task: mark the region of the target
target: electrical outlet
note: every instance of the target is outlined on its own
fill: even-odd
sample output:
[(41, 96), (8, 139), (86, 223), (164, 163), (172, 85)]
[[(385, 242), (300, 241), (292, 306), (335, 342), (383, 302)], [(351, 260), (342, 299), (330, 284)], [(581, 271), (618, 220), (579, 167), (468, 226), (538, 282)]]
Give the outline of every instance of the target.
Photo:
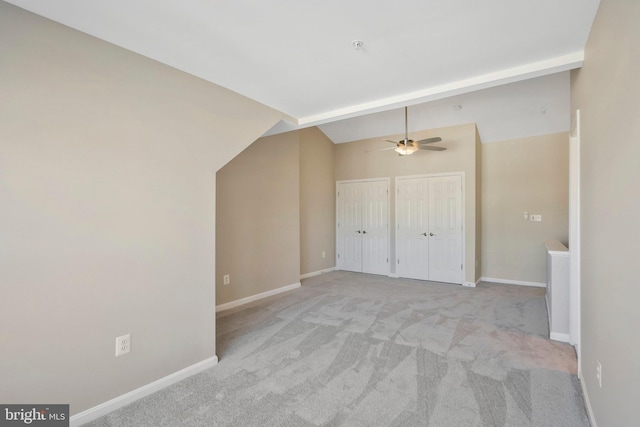
[(524, 220), (528, 220), (529, 216), (529, 215), (528, 211), (525, 211), (523, 216), (524, 218)]
[(597, 361), (596, 370), (596, 377), (598, 381), (598, 384), (601, 389), (602, 386), (602, 368), (601, 363), (598, 359)]
[(530, 215), (530, 220), (533, 222), (541, 222), (542, 220), (542, 216), (540, 215)]
[(223, 284), (226, 285), (230, 284), (230, 274), (229, 276), (228, 274), (223, 276)]
[(326, 258), (326, 252), (324, 251), (322, 251), (322, 258)]
[(129, 353), (131, 348), (131, 339), (130, 334), (128, 334), (116, 338), (116, 350), (115, 355), (116, 357)]

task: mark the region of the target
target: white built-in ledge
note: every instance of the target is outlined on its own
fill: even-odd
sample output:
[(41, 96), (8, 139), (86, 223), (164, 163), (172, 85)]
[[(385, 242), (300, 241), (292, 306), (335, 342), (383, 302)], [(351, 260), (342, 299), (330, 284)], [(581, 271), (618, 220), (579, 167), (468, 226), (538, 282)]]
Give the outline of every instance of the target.
[(548, 253), (554, 256), (564, 256), (569, 257), (569, 249), (563, 244), (558, 240), (551, 240), (546, 242), (545, 243), (546, 249)]
[(557, 240), (550, 240), (545, 243), (547, 255), (547, 287), (546, 298), (549, 321), (550, 338), (559, 341), (569, 342), (570, 308), (570, 290), (569, 275), (570, 263), (569, 257), (570, 253), (567, 247)]

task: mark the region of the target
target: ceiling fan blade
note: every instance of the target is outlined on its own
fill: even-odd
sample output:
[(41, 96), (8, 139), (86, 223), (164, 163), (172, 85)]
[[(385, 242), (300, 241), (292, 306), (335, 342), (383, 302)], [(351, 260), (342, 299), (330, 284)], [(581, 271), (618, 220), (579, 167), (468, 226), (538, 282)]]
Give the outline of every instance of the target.
[(366, 151), (366, 153), (374, 152), (379, 151), (394, 150), (398, 147), (392, 147), (390, 148), (386, 148), (371, 150)]
[(408, 134), (408, 109), (406, 105), (404, 108), (405, 128), (405, 134), (403, 139), (399, 141), (395, 141), (388, 139), (382, 139), (386, 142), (393, 143), (397, 147), (366, 151), (366, 153), (374, 151), (396, 150), (401, 155), (410, 155), (419, 149), (435, 151), (443, 151), (447, 149), (443, 147), (428, 146), (420, 144), (430, 144), (443, 141), (441, 137), (434, 137), (416, 141), (409, 139)]
[(416, 143), (419, 144), (429, 144), (438, 142), (442, 141), (442, 138), (440, 137), (431, 137), (433, 138), (429, 138), (417, 141)]

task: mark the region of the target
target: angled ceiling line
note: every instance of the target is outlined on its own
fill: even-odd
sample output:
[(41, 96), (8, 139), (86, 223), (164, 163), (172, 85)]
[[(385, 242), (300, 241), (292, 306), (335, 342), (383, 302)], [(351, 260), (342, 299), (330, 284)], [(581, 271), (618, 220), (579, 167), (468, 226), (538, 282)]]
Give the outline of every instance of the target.
[(413, 92), (364, 103), (357, 104), (344, 108), (338, 109), (315, 115), (295, 119), (292, 123), (302, 128), (324, 124), (330, 122), (388, 110), (401, 107), (405, 105), (409, 106), (421, 103), (432, 101), (515, 82), (579, 68), (583, 65), (584, 57), (584, 50), (566, 55), (506, 69)]

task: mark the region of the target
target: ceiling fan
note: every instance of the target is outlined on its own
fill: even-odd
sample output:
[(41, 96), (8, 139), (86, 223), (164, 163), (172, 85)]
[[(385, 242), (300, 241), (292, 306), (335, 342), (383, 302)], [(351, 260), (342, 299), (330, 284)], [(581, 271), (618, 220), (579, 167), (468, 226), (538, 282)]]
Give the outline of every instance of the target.
[(408, 138), (408, 130), (407, 107), (404, 107), (405, 117), (405, 138), (399, 141), (395, 141), (384, 139), (384, 141), (396, 144), (395, 148), (380, 149), (383, 150), (395, 150), (399, 155), (404, 156), (412, 154), (418, 150), (443, 151), (447, 148), (427, 145), (442, 141), (442, 138), (438, 137), (434, 137), (416, 141), (414, 141)]

